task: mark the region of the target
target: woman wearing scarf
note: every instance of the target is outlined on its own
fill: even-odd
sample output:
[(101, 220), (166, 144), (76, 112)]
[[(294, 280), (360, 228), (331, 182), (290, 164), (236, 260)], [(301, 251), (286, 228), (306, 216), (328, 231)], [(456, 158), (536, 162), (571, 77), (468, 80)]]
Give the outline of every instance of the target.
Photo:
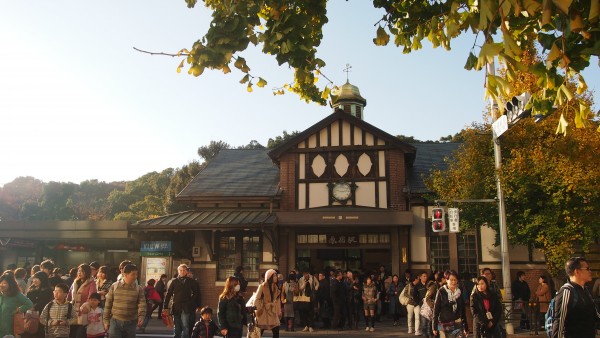
[(266, 271), (265, 276), (265, 281), (258, 286), (255, 302), (254, 304), (256, 308), (256, 321), (257, 325), (261, 330), (261, 337), (264, 330), (272, 330), (273, 338), (279, 338), (279, 328), (281, 316), (281, 308), (280, 304), (281, 292), (278, 287), (278, 279), (276, 271), (272, 269)]
[(434, 304), (432, 328), (434, 335), (440, 334), (441, 337), (452, 338), (467, 337), (468, 333), (468, 325), (466, 319), (465, 305), (458, 285), (458, 273), (451, 269), (448, 273), (447, 285), (445, 285), (438, 290)]
[(473, 317), (473, 321), (474, 331), (476, 338), (501, 338), (502, 334), (498, 325), (497, 325), (502, 313), (502, 306), (495, 292), (488, 292), (489, 287), (487, 278), (480, 276), (477, 279), (476, 291), (472, 293), (470, 300), (470, 306)]
[(78, 315), (78, 325), (71, 325), (71, 338), (86, 338), (87, 316), (82, 315), (80, 312), (80, 308), (88, 299), (91, 294), (97, 292), (96, 282), (91, 277), (91, 267), (86, 264), (80, 264), (77, 269), (76, 277), (69, 291), (67, 298), (68, 301), (73, 303), (73, 307), (75, 308)]

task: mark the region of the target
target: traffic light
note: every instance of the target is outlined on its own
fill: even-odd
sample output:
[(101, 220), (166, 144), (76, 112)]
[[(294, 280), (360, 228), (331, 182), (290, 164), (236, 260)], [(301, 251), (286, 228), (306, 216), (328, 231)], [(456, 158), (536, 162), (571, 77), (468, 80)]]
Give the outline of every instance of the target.
[(445, 220), (444, 209), (442, 208), (433, 208), (432, 211), (432, 228), (433, 232), (441, 232), (445, 231), (446, 227)]

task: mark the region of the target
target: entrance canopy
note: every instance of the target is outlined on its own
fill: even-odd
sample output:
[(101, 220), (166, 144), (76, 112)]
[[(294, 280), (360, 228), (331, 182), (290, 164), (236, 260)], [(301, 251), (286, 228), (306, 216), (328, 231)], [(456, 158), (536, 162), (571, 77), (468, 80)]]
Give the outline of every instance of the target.
[(138, 222), (130, 226), (130, 231), (154, 231), (177, 230), (205, 230), (238, 229), (242, 229), (254, 226), (272, 225), (276, 224), (276, 215), (266, 210), (192, 210), (179, 213), (172, 214), (152, 219), (144, 220)]

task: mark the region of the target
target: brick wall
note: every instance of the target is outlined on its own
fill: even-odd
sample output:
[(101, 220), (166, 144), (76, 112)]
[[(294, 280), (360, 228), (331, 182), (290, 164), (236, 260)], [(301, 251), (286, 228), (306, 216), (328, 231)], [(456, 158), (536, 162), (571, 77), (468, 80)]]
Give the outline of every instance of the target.
[(406, 199), (402, 191), (403, 188), (406, 184), (406, 170), (405, 166), (404, 155), (400, 150), (395, 149), (386, 151), (385, 157), (389, 172), (387, 173), (389, 177), (390, 191), (389, 201), (391, 210), (406, 211)]
[(281, 203), (281, 211), (294, 211), (295, 209), (296, 187), (295, 183), (296, 175), (296, 154), (284, 154), (280, 159), (280, 186), (283, 190), (283, 193)]

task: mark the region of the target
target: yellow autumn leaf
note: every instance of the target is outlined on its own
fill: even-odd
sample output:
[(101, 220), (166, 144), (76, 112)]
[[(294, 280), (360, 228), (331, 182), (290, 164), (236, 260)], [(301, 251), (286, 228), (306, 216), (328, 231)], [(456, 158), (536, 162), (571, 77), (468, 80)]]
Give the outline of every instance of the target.
[(509, 32), (505, 31), (503, 32), (504, 48), (504, 49), (507, 54), (507, 55), (515, 57), (516, 56), (520, 56), (523, 52), (519, 45), (518, 45), (512, 37)]
[(526, 11), (529, 16), (533, 16), (540, 11), (542, 7), (540, 3), (538, 1), (534, 0), (523, 0), (523, 5)]
[(390, 37), (383, 27), (379, 26), (376, 33), (376, 38), (372, 40), (374, 41), (375, 45), (380, 46), (384, 46), (388, 44), (390, 39)]
[(578, 128), (582, 128), (586, 126), (588, 117), (591, 112), (590, 107), (583, 103), (580, 103), (580, 108), (578, 112), (576, 112), (575, 119), (575, 126)]
[(556, 129), (556, 134), (563, 134), (563, 136), (566, 136), (567, 132), (568, 123), (564, 117), (564, 116), (565, 115), (561, 114), (558, 124), (557, 131)]
[(498, 43), (489, 42), (484, 44), (481, 48), (476, 67), (478, 69), (482, 69), (486, 64), (494, 62), (494, 58), (499, 55), (503, 48), (502, 44)]
[(259, 77), (259, 81), (257, 82), (257, 86), (262, 88), (263, 87), (266, 85), (267, 85), (267, 81), (262, 78)]
[(183, 67), (184, 63), (185, 60), (181, 60), (181, 61), (178, 67), (177, 68), (177, 73), (181, 73), (181, 68)]
[(562, 53), (562, 52), (556, 44), (553, 44), (551, 49), (546, 59), (549, 63), (561, 57)]
[(330, 89), (329, 87), (325, 87), (322, 93), (321, 97), (326, 100), (327, 99), (328, 99), (330, 93)]
[(247, 91), (250, 92), (254, 91), (253, 90), (252, 85), (252, 83), (250, 82), (247, 87)]
[(583, 77), (584, 76), (578, 75), (577, 94), (582, 94), (586, 91), (588, 87)]
[(230, 67), (226, 64), (225, 64), (222, 69), (224, 74), (227, 74), (231, 72), (231, 71)]

